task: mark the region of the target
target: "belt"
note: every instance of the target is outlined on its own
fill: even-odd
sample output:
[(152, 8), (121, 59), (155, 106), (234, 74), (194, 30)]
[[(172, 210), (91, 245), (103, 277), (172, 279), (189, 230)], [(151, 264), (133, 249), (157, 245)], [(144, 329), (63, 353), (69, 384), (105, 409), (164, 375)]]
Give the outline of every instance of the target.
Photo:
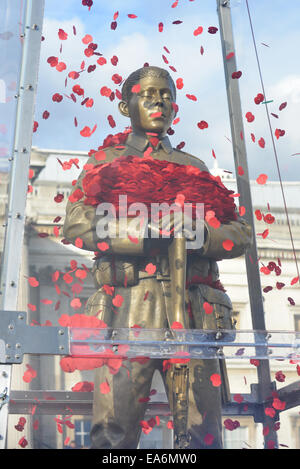
[[(96, 284), (98, 287), (104, 284), (115, 285), (123, 285), (128, 284), (128, 286), (137, 284), (139, 279), (149, 278), (153, 277), (159, 280), (170, 281), (170, 273), (168, 256), (160, 253), (159, 255), (146, 257), (137, 257), (119, 256), (115, 259), (108, 256), (96, 261), (93, 268), (93, 272)], [(218, 272), (216, 263), (204, 258), (199, 257), (188, 260), (187, 269), (187, 279), (199, 278), (200, 277), (206, 278), (211, 272), (213, 281), (218, 280)], [(151, 271), (151, 264), (155, 267)]]
[[(170, 280), (170, 271), (168, 257), (167, 255), (159, 255), (149, 258), (144, 258), (139, 262), (138, 267), (138, 278), (141, 279), (141, 278), (156, 277), (157, 280)], [(192, 264), (188, 262), (187, 269), (187, 278), (192, 278), (193, 276), (197, 276), (206, 277), (210, 274), (212, 274), (213, 280), (219, 279), (218, 270), (216, 263), (204, 258), (202, 260), (199, 256), (196, 263)], [(156, 266), (155, 272), (150, 273), (145, 270), (148, 264), (152, 264)]]

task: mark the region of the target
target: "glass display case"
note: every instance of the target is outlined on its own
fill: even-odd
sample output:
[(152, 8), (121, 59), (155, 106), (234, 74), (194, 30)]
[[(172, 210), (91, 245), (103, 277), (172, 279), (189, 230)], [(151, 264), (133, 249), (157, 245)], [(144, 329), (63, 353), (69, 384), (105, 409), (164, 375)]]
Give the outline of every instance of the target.
[[(299, 99), (298, 63), (294, 59), (299, 32), (297, 26), (299, 6), (294, 0), (287, 5), (278, 0), (261, 2), (242, 0), (207, 2), (192, 0), (105, 2), (73, 0), (0, 0), (0, 201), (1, 301), (0, 330), (0, 444), (7, 449), (86, 449), (90, 447), (95, 369), (105, 367), (112, 372), (132, 361), (162, 360), (165, 367), (194, 360), (220, 360), (226, 364), (231, 397), (222, 409), (223, 449), (300, 448), (299, 440), (300, 308), (298, 257), (300, 245), (298, 129), (296, 125)], [(176, 87), (177, 114), (167, 132), (174, 149), (203, 160), (213, 175), (232, 192), (239, 216), (244, 217), (254, 230), (253, 243), (243, 256), (219, 261), (222, 284), (231, 300), (235, 329), (151, 329), (146, 327), (112, 328), (100, 322), (96, 325), (85, 313), (88, 300), (96, 291), (93, 276), (94, 252), (83, 249), (80, 238), (74, 246), (65, 237), (63, 231), (67, 203), (78, 178), (91, 155), (98, 151), (99, 159), (107, 141), (120, 146), (122, 137), (129, 131), (130, 121), (119, 113), (122, 85), (131, 71), (150, 65), (169, 70)], [(143, 397), (148, 406), (141, 426), (139, 450), (174, 449), (174, 423), (163, 381), (159, 373), (155, 372), (149, 395)], [(207, 383), (213, 388), (220, 386), (224, 377), (217, 375)], [(102, 383), (103, 394), (110, 392), (108, 383)], [(206, 442), (208, 450), (213, 442), (207, 436)], [(113, 313), (118, 314), (118, 302)]]

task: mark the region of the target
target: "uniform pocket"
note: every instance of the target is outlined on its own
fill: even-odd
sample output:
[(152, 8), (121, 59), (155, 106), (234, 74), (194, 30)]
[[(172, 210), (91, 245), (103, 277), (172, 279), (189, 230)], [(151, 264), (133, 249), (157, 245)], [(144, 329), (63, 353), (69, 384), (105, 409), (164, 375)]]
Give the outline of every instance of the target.
[(109, 260), (101, 259), (96, 261), (92, 270), (94, 277), (95, 286), (99, 288), (104, 285), (123, 286), (135, 286), (138, 282), (138, 271), (135, 259), (125, 259), (119, 257), (114, 260), (110, 259)]
[[(222, 291), (218, 290), (206, 285), (201, 284), (193, 288), (189, 296), (190, 296), (194, 321), (194, 327), (197, 329), (216, 330), (220, 330), (224, 329), (229, 330), (234, 330), (235, 328), (232, 316), (232, 304), (228, 295)], [(226, 339), (231, 341), (234, 336), (231, 334), (227, 334)], [(224, 333), (221, 339), (225, 339)]]
[(84, 314), (91, 316), (95, 316), (99, 319), (103, 321), (110, 327), (112, 315), (112, 296), (104, 292), (99, 289), (89, 298), (86, 304)]

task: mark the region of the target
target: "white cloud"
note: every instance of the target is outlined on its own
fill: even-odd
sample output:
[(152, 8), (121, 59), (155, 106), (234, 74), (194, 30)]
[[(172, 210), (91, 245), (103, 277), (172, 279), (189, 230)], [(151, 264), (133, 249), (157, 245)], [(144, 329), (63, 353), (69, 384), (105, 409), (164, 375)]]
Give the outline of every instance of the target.
[(271, 95), (276, 97), (277, 99), (281, 99), (285, 98), (291, 105), (300, 103), (300, 75), (288, 75), (275, 84), (271, 88), (270, 86)]

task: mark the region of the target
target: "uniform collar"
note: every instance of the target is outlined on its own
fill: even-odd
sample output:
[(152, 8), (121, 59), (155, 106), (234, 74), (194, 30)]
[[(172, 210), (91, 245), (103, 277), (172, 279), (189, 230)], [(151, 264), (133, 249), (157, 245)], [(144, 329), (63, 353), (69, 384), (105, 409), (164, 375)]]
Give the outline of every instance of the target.
[[(132, 133), (130, 133), (126, 141), (126, 144), (141, 152), (144, 152), (147, 147), (148, 147), (150, 143), (148, 138), (145, 135), (145, 137)], [(172, 146), (168, 137), (163, 137), (163, 138), (159, 140), (159, 144), (157, 145), (157, 149), (163, 148), (162, 149), (168, 154), (172, 152), (173, 150)]]

